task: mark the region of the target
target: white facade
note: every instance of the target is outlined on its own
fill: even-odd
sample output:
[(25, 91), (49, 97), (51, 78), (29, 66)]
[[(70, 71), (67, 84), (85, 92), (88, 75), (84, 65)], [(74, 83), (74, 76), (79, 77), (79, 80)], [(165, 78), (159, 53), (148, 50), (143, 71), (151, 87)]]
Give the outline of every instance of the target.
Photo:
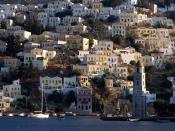
[(51, 93), (56, 90), (60, 90), (62, 86), (62, 78), (58, 77), (50, 77), (46, 76), (44, 77), (40, 77), (40, 88), (43, 87), (44, 91), (47, 93)]
[(173, 20), (171, 19), (166, 18), (168, 17), (152, 17), (150, 20), (150, 24), (153, 26), (159, 24), (161, 24), (169, 27), (173, 27), (174, 23), (173, 25)]
[(72, 87), (76, 87), (77, 83), (77, 79), (76, 76), (72, 76), (74, 77), (64, 77), (64, 81), (63, 88)]
[(5, 57), (3, 61), (4, 63), (4, 67), (8, 67), (13, 70), (20, 66), (20, 60), (16, 58), (10, 57)]
[(42, 24), (45, 29), (48, 24), (48, 14), (44, 12), (40, 12), (39, 14), (38, 12), (38, 20), (40, 23), (41, 24)]
[[(153, 94), (148, 91), (146, 91), (146, 101), (147, 105), (149, 103), (154, 103), (155, 102), (157, 98), (156, 94), (153, 93)], [(133, 95), (133, 88), (129, 88), (129, 90), (128, 90), (130, 95)]]
[(32, 42), (28, 42), (24, 44), (24, 50), (29, 50), (29, 51), (35, 48), (39, 48), (41, 46), (39, 45), (41, 44)]
[(69, 24), (70, 26), (73, 22), (74, 23), (78, 24), (83, 22), (83, 18), (79, 17), (77, 17), (67, 16), (63, 18), (62, 23), (65, 25)]
[(79, 50), (78, 53), (79, 51), (78, 58), (82, 61), (84, 61), (87, 55), (89, 55), (89, 51)]
[(49, 21), (48, 24), (49, 22), (49, 27), (54, 27), (54, 28), (59, 25), (61, 21), (59, 17), (49, 17)]
[(111, 41), (99, 41), (97, 45), (95, 47), (96, 50), (106, 51), (107, 50), (111, 50), (112, 52), (113, 48), (113, 42)]
[(13, 80), (13, 83), (9, 85), (5, 85), (3, 86), (3, 90), (4, 96), (8, 97), (17, 98), (21, 96), (21, 88), (20, 81), (19, 80), (15, 80), (14, 82)]
[(50, 51), (37, 48), (33, 49), (31, 51), (32, 54), (36, 55), (36, 57), (42, 57), (46, 59), (53, 59), (56, 55), (56, 51)]
[(118, 35), (125, 36), (126, 34), (126, 26), (122, 24), (118, 23), (114, 24), (112, 26), (112, 36)]
[(113, 68), (118, 66), (118, 59), (119, 57), (115, 54), (111, 54), (111, 55), (107, 57), (107, 64), (108, 64), (110, 68)]
[(136, 61), (137, 62), (141, 57), (141, 53), (135, 51), (135, 49), (131, 47), (127, 47), (123, 49), (116, 49), (115, 52), (118, 56), (119, 54), (121, 58), (123, 62), (123, 63), (130, 64), (131, 61)]
[(74, 7), (73, 10), (73, 16), (81, 17), (86, 15), (86, 10), (88, 10), (88, 8), (82, 5), (77, 6), (79, 7)]
[(31, 35), (31, 32), (30, 32), (23, 30), (17, 30), (19, 31), (15, 31), (14, 34), (15, 37), (19, 37), (21, 41), (28, 40)]
[(33, 67), (39, 69), (37, 70), (42, 70), (46, 69), (48, 60), (42, 57), (38, 57), (35, 55), (31, 53), (24, 53), (24, 63), (26, 66), (30, 66), (31, 63)]

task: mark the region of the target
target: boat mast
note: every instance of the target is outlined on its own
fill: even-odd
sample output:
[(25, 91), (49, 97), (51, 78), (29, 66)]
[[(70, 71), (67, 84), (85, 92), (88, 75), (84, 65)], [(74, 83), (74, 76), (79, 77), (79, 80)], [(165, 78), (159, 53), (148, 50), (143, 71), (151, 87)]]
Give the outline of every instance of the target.
[(43, 85), (41, 85), (42, 94), (41, 105), (41, 111), (43, 114)]

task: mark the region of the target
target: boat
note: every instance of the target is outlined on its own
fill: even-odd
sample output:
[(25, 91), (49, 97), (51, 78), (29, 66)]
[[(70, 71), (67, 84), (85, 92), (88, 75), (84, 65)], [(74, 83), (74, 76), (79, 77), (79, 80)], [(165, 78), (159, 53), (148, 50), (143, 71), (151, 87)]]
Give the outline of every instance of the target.
[(0, 117), (3, 116), (3, 113), (0, 113)]
[(55, 117), (57, 116), (57, 113), (55, 113), (51, 114)]
[(97, 117), (100, 117), (100, 114), (96, 114)]
[(131, 122), (136, 122), (141, 120), (137, 118), (136, 118), (129, 118), (128, 120)]
[(159, 119), (155, 122), (162, 123), (167, 123), (171, 121), (168, 119)]
[(41, 99), (41, 111), (35, 111), (35, 112), (30, 114), (29, 117), (34, 118), (41, 119), (45, 119), (49, 118), (49, 113), (43, 113), (43, 106), (44, 108), (43, 101), (44, 103), (43, 96), (44, 98), (43, 86), (40, 87), (42, 87), (41, 90), (42, 94)]
[(57, 115), (58, 119), (64, 119), (66, 114), (65, 113), (61, 113)]
[(48, 113), (44, 113), (40, 112), (41, 113), (37, 112), (39, 113), (33, 113), (29, 115), (29, 117), (34, 118), (41, 119), (45, 119), (49, 118), (49, 114)]
[(68, 116), (76, 116), (76, 113), (70, 112), (66, 112), (65, 115)]
[(21, 113), (17, 115), (21, 117), (23, 117), (27, 115), (25, 113)]
[(6, 115), (9, 116), (11, 117), (15, 115), (13, 113), (9, 113), (9, 114)]

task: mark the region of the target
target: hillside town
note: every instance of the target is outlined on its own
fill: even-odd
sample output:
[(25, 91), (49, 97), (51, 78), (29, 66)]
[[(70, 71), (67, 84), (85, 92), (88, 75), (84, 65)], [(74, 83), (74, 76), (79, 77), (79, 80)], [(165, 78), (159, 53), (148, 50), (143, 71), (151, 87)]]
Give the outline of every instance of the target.
[(89, 115), (94, 114), (110, 114), (114, 116), (142, 118), (153, 116), (175, 116), (175, 13), (175, 1), (167, 0), (161, 0), (161, 2), (154, 0), (58, 0), (34, 4), (0, 4), (0, 111), (3, 113), (29, 113), (40, 110), (51, 113), (70, 112)]

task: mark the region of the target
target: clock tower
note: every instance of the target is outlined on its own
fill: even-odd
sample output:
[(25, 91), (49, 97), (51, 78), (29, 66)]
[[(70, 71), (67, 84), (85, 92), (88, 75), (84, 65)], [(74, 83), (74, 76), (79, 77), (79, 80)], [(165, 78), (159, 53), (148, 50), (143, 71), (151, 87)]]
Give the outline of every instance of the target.
[(143, 118), (146, 117), (146, 87), (145, 72), (143, 64), (139, 61), (136, 65), (135, 69), (134, 80), (133, 95), (133, 117), (139, 118)]

